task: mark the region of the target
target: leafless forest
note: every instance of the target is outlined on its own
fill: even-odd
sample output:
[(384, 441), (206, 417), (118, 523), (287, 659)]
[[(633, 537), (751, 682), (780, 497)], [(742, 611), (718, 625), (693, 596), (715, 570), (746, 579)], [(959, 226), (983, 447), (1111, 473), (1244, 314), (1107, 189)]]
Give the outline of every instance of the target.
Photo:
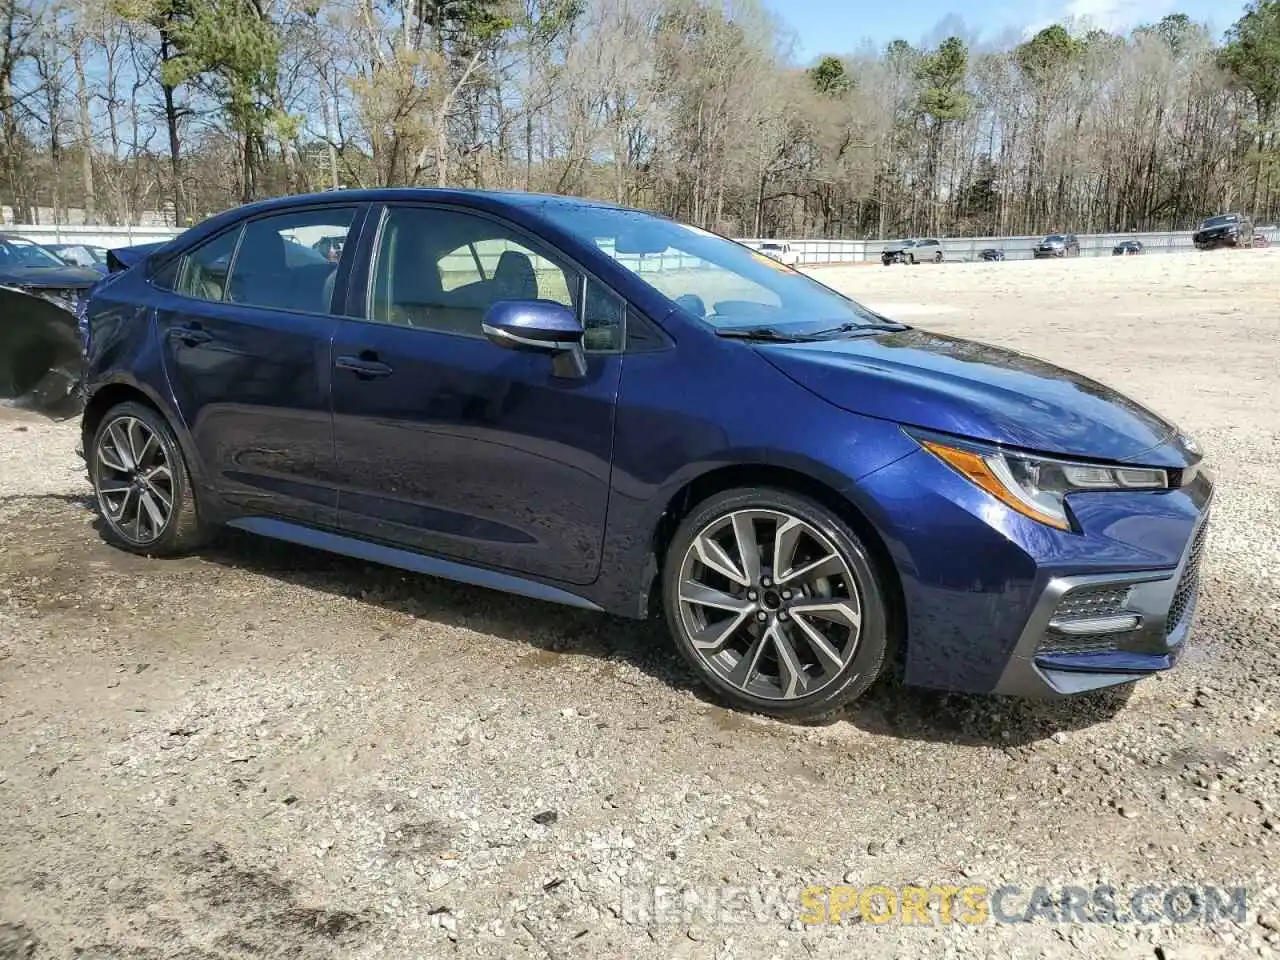
[(869, 237), (928, 232), (949, 235), (1181, 228), (1206, 215), (1235, 208), (1266, 222), (1280, 210), (1280, 0), (1257, 0), (1223, 38), (1177, 14), (1123, 36), (1070, 24), (1052, 26), (1006, 49), (974, 49), (956, 36), (923, 50), (901, 41), (797, 64), (786, 25), (751, 0), (0, 0), (0, 198), (19, 223), (80, 210), (89, 222), (125, 222), (159, 209), (182, 225), (247, 199), (336, 186), (445, 185), (583, 194), (658, 210), (730, 234)]

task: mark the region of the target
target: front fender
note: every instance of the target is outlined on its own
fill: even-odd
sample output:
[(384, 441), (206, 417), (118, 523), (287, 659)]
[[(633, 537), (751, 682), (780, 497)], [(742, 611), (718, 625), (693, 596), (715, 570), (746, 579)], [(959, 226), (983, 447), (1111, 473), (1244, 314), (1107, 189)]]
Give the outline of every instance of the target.
[(768, 363), (750, 346), (705, 336), (700, 350), (696, 333), (682, 339), (680, 349), (626, 357), (616, 427), (610, 498), (601, 575), (593, 589), (593, 599), (603, 607), (628, 616), (644, 615), (659, 559), (655, 551), (656, 535), (674, 501), (697, 479), (717, 471), (771, 467), (796, 473), (854, 502), (858, 480), (919, 448), (895, 423), (855, 414), (830, 404)]

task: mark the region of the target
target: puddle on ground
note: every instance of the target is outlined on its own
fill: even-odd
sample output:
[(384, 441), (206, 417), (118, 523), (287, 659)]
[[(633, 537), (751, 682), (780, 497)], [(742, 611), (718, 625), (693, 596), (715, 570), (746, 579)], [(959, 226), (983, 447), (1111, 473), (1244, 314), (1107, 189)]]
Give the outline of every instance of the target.
[(710, 707), (709, 715), (713, 725), (719, 730), (726, 732), (739, 732), (752, 729), (756, 726), (744, 715), (738, 712), (718, 707)]
[(557, 651), (547, 648), (538, 648), (519, 657), (518, 664), (531, 668), (553, 668), (562, 665), (566, 658), (566, 652)]

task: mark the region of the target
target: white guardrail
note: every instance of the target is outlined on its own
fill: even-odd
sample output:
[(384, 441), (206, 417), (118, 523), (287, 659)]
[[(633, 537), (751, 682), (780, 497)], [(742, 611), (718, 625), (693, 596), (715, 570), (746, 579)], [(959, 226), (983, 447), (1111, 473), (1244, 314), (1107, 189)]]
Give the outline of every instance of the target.
[(116, 226), (86, 226), (3, 224), (0, 228), (0, 233), (21, 236), (40, 244), (81, 244), (111, 248), (162, 242), (178, 235), (181, 231), (168, 227)]
[[(40, 243), (81, 243), (111, 248), (164, 241), (178, 235), (182, 231), (161, 227), (119, 226), (0, 225), (0, 232), (20, 235)], [(800, 265), (879, 261), (881, 252), (891, 241), (877, 240), (784, 240), (769, 238), (772, 242), (788, 242)], [(1139, 240), (1149, 254), (1192, 251), (1191, 231), (1149, 233), (1117, 233), (1078, 235), (1081, 256), (1110, 256), (1114, 246), (1123, 240)], [(1033, 246), (1043, 237), (1039, 236), (939, 238), (946, 261), (977, 260), (981, 251), (990, 248), (1002, 250), (1007, 260), (1031, 259)], [(1273, 227), (1259, 228), (1275, 244), (1280, 244), (1280, 229)], [(757, 248), (766, 239), (753, 238), (740, 241)]]

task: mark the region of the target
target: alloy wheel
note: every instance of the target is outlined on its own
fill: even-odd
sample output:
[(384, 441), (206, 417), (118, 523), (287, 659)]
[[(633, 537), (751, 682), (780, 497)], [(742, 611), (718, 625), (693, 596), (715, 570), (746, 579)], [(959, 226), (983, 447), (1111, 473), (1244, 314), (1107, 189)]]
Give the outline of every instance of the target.
[(839, 677), (856, 652), (862, 621), (862, 606), (854, 571), (829, 538), (813, 525), (789, 513), (767, 508), (731, 512), (708, 523), (693, 539), (682, 561), (678, 585), (679, 622), (696, 654), (713, 674), (747, 695), (768, 700), (791, 700), (816, 694)]
[(175, 485), (172, 470), (164, 446), (156, 432), (140, 419), (130, 416), (121, 416), (112, 420), (100, 431), (94, 454), (96, 459), (95, 488), (102, 515), (118, 535), (133, 544), (141, 546), (155, 542), (163, 533), (173, 513)]

